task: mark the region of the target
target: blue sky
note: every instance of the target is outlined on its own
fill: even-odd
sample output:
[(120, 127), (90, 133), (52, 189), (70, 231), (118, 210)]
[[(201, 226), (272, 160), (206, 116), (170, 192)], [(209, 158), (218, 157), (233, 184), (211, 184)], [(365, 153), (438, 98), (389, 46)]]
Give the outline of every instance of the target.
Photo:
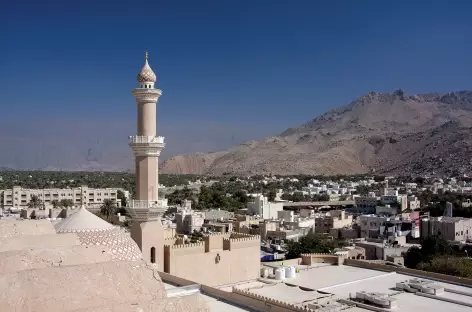
[[(222, 148), (241, 141), (279, 133), (287, 128), (304, 122), (332, 108), (343, 105), (370, 91), (392, 91), (400, 87), (410, 93), (441, 92), (470, 89), (472, 84), (472, 1), (378, 1), (372, 0), (346, 1), (270, 1), (266, 0), (238, 1), (120, 1), (7, 1), (0, 2), (0, 99), (2, 134), (12, 140), (13, 130), (22, 132), (16, 123), (20, 120), (29, 124), (29, 131), (23, 130), (24, 140), (36, 134), (38, 140), (46, 140), (60, 129), (63, 134), (89, 146), (96, 136), (101, 140), (114, 140), (121, 144), (115, 130), (104, 136), (86, 129), (125, 128), (134, 131), (135, 105), (130, 90), (136, 86), (136, 75), (142, 65), (145, 50), (149, 50), (151, 66), (160, 78), (159, 86), (163, 91), (158, 110), (158, 130), (174, 140), (167, 154)], [(10, 163), (14, 152), (4, 159), (0, 151), (0, 163)], [(202, 144), (188, 147), (195, 140)], [(83, 127), (84, 122), (98, 126)]]

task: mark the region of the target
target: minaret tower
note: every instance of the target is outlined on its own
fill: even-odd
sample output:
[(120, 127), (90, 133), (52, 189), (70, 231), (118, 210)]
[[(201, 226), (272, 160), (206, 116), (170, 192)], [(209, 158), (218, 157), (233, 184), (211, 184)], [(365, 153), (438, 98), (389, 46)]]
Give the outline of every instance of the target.
[(129, 144), (135, 156), (136, 174), (136, 193), (135, 200), (131, 200), (128, 210), (133, 220), (130, 232), (132, 237), (141, 249), (144, 258), (152, 263), (156, 263), (162, 271), (163, 265), (163, 251), (164, 235), (160, 217), (165, 210), (158, 198), (158, 159), (162, 150), (165, 146), (164, 137), (156, 136), (156, 105), (162, 93), (160, 89), (155, 88), (157, 77), (149, 65), (148, 60), (148, 53), (146, 52), (144, 65), (139, 73), (137, 77), (138, 87), (132, 90), (132, 94), (135, 96), (137, 105), (137, 136), (129, 136)]
[(130, 145), (135, 156), (136, 170), (136, 199), (142, 201), (147, 201), (156, 202), (158, 199), (158, 158), (162, 150), (165, 146), (164, 137), (156, 136), (156, 110), (157, 102), (162, 93), (160, 89), (154, 88), (157, 78), (148, 63), (148, 54), (146, 51), (145, 58), (145, 63), (137, 77), (138, 85), (132, 92), (136, 99), (137, 107), (137, 135), (130, 137)]

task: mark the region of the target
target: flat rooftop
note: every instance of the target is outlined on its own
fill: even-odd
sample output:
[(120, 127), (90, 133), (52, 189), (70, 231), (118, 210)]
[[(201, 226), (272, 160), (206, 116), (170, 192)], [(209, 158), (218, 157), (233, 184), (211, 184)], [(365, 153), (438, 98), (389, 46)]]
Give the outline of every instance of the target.
[(211, 312), (234, 312), (249, 311), (253, 311), (248, 309), (222, 301), (216, 298), (209, 296), (205, 294), (200, 294), (203, 296), (204, 300), (208, 305), (210, 309)]
[[(195, 292), (201, 295), (203, 299), (209, 306), (211, 312), (219, 312), (223, 311), (227, 312), (231, 312), (252, 311), (242, 307), (226, 302), (205, 294), (199, 291)], [(186, 287), (175, 286), (171, 283), (163, 282), (165, 289), (177, 293), (179, 292), (179, 289), (182, 289), (182, 296), (190, 295), (194, 295), (196, 293), (187, 293)]]
[[(283, 283), (275, 284), (265, 284), (260, 282), (243, 284), (236, 286), (241, 289), (246, 289), (252, 293), (298, 305), (312, 301), (317, 301), (321, 303), (329, 300), (330, 296), (340, 299), (348, 299), (355, 296), (358, 291), (373, 292), (386, 294), (396, 299), (397, 311), (419, 311), (438, 312), (451, 311), (458, 312), (472, 311), (472, 288), (440, 281), (435, 281), (421, 277), (417, 277), (399, 273), (368, 269), (345, 265), (339, 266), (320, 264), (316, 264), (312, 267), (300, 266), (300, 271), (295, 278), (287, 279)], [(430, 281), (446, 289), (443, 293), (429, 297), (422, 296), (395, 289), (398, 282), (405, 282), (415, 278)], [(345, 312), (362, 311), (369, 311), (362, 308), (348, 308)], [(457, 301), (455, 303), (447, 301)]]

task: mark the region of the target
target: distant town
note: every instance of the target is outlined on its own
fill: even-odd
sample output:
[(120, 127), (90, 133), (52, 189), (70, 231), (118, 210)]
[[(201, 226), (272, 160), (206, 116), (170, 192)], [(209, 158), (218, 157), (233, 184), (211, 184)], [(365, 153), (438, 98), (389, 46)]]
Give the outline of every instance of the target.
[[(202, 241), (204, 234), (235, 232), (261, 236), (260, 255), (263, 262), (294, 258), (303, 253), (317, 252), (339, 254), (351, 258), (382, 262), (400, 266), (409, 265), (408, 253), (411, 247), (420, 248), (423, 241), (433, 237), (441, 237), (457, 249), (459, 254), (467, 258), (472, 251), (472, 179), (466, 176), (445, 178), (377, 176), (343, 176), (333, 177), (289, 176), (209, 177), (189, 175), (159, 175), (159, 193), (166, 211), (162, 218), (166, 239), (175, 238), (184, 244)], [(129, 224), (129, 216), (125, 208), (128, 202), (134, 199), (134, 175), (129, 173), (65, 172), (8, 172), (0, 173), (0, 202), (2, 209), (2, 218), (14, 218), (59, 220), (72, 214), (82, 206), (106, 220), (125, 227)]]

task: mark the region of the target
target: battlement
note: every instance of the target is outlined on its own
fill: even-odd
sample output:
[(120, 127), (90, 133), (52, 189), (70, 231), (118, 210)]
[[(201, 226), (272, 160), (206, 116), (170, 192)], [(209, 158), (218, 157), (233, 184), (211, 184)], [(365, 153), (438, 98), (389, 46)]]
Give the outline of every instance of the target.
[(231, 235), (229, 233), (215, 232), (213, 233), (207, 233), (203, 234), (203, 237), (227, 237)]
[(244, 233), (234, 232), (230, 234), (229, 240), (232, 242), (246, 241), (259, 240), (260, 242), (260, 235), (255, 235)]
[(305, 254), (301, 254), (302, 258), (304, 255), (305, 257), (312, 256), (338, 256), (338, 255), (331, 253), (307, 253)]
[(268, 297), (253, 293), (247, 290), (243, 289), (238, 289), (237, 287), (233, 286), (232, 292), (243, 296), (249, 297), (256, 300), (262, 301), (266, 303), (271, 304), (291, 310), (297, 312), (315, 312), (317, 311), (306, 307), (289, 303)]
[(168, 247), (172, 249), (182, 249), (187, 248), (202, 247), (204, 246), (204, 242), (199, 242), (195, 243), (184, 244), (170, 245), (165, 245), (165, 247)]
[(243, 233), (239, 233), (233, 232), (229, 238), (224, 238), (223, 241), (223, 249), (225, 250), (229, 250), (248, 247), (257, 246), (255, 245), (260, 246), (260, 236), (258, 235), (254, 235)]
[(327, 253), (309, 253), (307, 254), (301, 254), (302, 262), (303, 265), (311, 265), (314, 263), (330, 263), (334, 264), (341, 265), (344, 263), (344, 256), (335, 254)]

